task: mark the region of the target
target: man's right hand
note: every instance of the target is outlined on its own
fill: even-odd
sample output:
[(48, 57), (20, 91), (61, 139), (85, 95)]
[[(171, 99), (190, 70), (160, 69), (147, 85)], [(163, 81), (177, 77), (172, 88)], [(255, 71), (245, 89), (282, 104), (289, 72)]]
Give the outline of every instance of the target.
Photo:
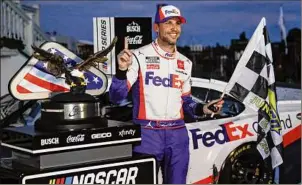
[(124, 48), (118, 55), (118, 61), (119, 69), (123, 71), (127, 70), (128, 68), (132, 63), (132, 53), (128, 48), (128, 37), (125, 37), (124, 42)]

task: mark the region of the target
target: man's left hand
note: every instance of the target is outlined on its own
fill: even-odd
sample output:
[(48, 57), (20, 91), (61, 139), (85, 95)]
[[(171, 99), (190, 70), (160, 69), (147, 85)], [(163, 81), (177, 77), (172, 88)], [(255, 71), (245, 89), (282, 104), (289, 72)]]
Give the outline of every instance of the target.
[[(217, 115), (215, 114), (220, 114), (221, 110), (223, 106), (224, 100), (222, 99), (215, 99), (217, 100), (212, 100), (212, 101), (208, 103), (203, 106), (203, 110), (204, 114), (212, 114)], [(210, 108), (209, 108), (212, 104), (215, 110), (210, 110)]]

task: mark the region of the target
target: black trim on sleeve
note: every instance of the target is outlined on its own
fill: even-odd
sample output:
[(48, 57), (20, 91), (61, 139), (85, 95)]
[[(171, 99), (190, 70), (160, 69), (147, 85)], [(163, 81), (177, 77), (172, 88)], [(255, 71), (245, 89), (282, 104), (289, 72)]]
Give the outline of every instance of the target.
[(135, 57), (138, 64), (140, 70), (140, 65), (139, 61), (137, 57), (134, 53), (132, 53), (134, 57)]
[(122, 80), (128, 79), (127, 78), (126, 74), (128, 70), (129, 69), (125, 70), (121, 70), (117, 68), (116, 75), (115, 75), (117, 79)]
[(194, 111), (195, 113), (195, 115), (199, 116), (203, 116), (204, 115), (203, 108), (204, 104), (200, 103), (197, 103), (197, 104)]

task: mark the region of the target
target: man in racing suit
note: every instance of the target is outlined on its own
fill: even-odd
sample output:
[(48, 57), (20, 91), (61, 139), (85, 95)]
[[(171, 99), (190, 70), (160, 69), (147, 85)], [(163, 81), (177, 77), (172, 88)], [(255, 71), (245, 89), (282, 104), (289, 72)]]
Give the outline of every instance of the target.
[(134, 152), (151, 154), (155, 155), (163, 173), (163, 183), (174, 183), (185, 184), (188, 169), (189, 153), (189, 139), (184, 120), (184, 112), (193, 117), (197, 115), (210, 114), (215, 113), (208, 108), (210, 104), (214, 104), (218, 109), (217, 113), (221, 108), (223, 101), (217, 100), (211, 102), (205, 105), (197, 103), (192, 100), (190, 92), (191, 88), (190, 82), (192, 66), (192, 62), (187, 58), (176, 50), (176, 42), (181, 32), (181, 24), (187, 22), (180, 14), (179, 9), (171, 5), (162, 4), (157, 6), (157, 11), (155, 21), (154, 28), (158, 35), (157, 39), (145, 46), (131, 51), (127, 49), (127, 40), (125, 40), (125, 48), (118, 56), (118, 62), (119, 66), (110, 86), (109, 93), (111, 101), (117, 104), (123, 101), (127, 96), (130, 89), (132, 88), (133, 104), (133, 123), (141, 125), (141, 132), (142, 140), (141, 145), (134, 147)]

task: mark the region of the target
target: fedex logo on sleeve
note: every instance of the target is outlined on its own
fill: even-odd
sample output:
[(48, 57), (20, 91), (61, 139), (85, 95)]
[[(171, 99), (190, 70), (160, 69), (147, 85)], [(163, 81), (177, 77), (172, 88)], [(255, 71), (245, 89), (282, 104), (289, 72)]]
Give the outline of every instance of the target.
[(145, 84), (147, 85), (151, 85), (151, 84), (155, 86), (159, 86), (175, 88), (181, 89), (182, 87), (183, 82), (179, 79), (179, 76), (175, 74), (171, 74), (167, 77), (162, 78), (159, 76), (155, 76), (153, 71), (148, 71), (147, 73), (146, 71)]
[(221, 128), (215, 131), (202, 132), (199, 128), (193, 129), (190, 130), (191, 134), (192, 134), (193, 146), (194, 149), (199, 149), (200, 145), (204, 145), (206, 147), (211, 147), (216, 144), (220, 144), (221, 145), (228, 142), (235, 141), (241, 139), (243, 139), (247, 137), (254, 136), (254, 134), (248, 130), (248, 128), (249, 124), (240, 125), (236, 126), (233, 125), (233, 122), (230, 122), (223, 125), (220, 125)]

